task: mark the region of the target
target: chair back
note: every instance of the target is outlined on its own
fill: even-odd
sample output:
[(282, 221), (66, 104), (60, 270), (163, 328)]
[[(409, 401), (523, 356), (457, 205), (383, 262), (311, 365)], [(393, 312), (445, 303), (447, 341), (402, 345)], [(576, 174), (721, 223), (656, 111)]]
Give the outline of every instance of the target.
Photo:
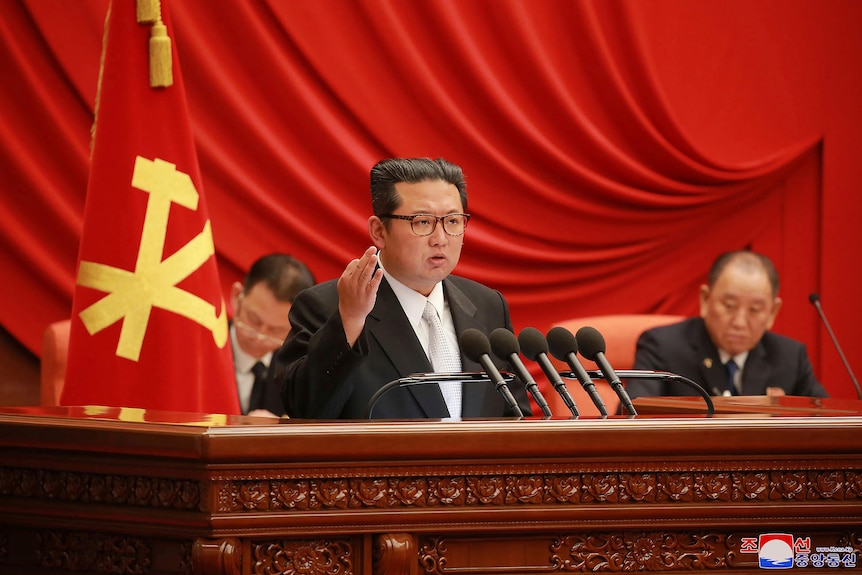
[(58, 406), (65, 379), (71, 321), (67, 319), (50, 324), (43, 333), (42, 344), (40, 393), (41, 406)]
[[(687, 316), (666, 314), (620, 314), (618, 315), (604, 315), (575, 318), (560, 322), (554, 325), (566, 328), (574, 334), (582, 327), (590, 326), (596, 329), (604, 338), (606, 345), (605, 354), (613, 369), (633, 369), (638, 338), (645, 331), (652, 328), (682, 321)], [(592, 366), (592, 362), (587, 363)]]
[[(642, 333), (651, 328), (682, 321), (686, 316), (667, 314), (619, 314), (610, 315), (589, 316), (569, 319), (556, 323), (554, 327), (564, 327), (574, 335), (581, 327), (590, 326), (596, 329), (604, 338), (606, 345), (605, 355), (614, 370), (633, 370), (637, 340)], [(581, 415), (600, 415), (585, 391), (574, 381), (568, 381), (567, 386), (578, 407)], [(606, 381), (595, 381), (596, 388), (606, 406), (609, 416), (619, 413), (620, 400), (615, 392)], [(566, 407), (555, 397), (555, 404), (551, 406), (553, 413), (565, 413)], [(595, 363), (578, 356), (586, 369), (597, 369)], [(555, 364), (563, 370), (568, 370), (568, 367), (554, 360)]]

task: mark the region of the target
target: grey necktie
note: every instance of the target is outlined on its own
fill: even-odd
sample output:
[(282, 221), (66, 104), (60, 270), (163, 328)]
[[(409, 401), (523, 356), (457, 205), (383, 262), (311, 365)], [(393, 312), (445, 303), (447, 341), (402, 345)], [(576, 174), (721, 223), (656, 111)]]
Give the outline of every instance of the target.
[[(428, 323), (429, 331), (429, 358), (435, 372), (440, 373), (461, 372), (462, 366), (459, 353), (447, 339), (441, 322), (436, 310), (429, 300), (427, 301), (422, 317)], [(449, 412), (452, 417), (460, 417), (462, 400), (461, 382), (441, 382), (440, 387)]]

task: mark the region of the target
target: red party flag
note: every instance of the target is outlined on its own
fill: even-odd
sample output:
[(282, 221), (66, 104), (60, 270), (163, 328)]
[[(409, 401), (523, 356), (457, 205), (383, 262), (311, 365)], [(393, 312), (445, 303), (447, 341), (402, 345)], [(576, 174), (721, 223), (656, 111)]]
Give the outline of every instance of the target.
[(108, 13), (98, 92), (89, 177), (74, 299), (66, 379), (61, 398), (62, 405), (96, 405), (193, 412), (239, 414), (239, 408), (228, 336), (227, 316), (215, 256), (213, 237), (188, 112), (187, 103), (166, 0), (112, 0)]

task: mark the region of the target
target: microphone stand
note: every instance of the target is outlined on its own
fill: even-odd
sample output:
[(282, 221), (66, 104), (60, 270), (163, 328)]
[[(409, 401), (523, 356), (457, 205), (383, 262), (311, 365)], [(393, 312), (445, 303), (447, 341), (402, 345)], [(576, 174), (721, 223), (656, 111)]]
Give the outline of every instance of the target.
[(809, 299), (816, 309), (823, 323), (832, 342), (835, 347), (844, 366), (849, 375), (857, 393), (857, 397), (862, 401), (862, 390), (848, 362), (828, 321), (820, 303), (818, 294), (810, 294)]
[[(680, 375), (669, 372), (644, 370), (615, 370), (616, 375), (621, 379), (662, 379), (682, 382), (696, 391), (703, 398), (707, 408), (707, 415), (711, 417), (714, 413), (714, 404), (708, 392), (701, 386), (695, 382)], [(588, 370), (587, 372), (591, 379), (603, 379), (603, 373), (599, 370)], [(561, 377), (569, 379), (578, 379), (574, 372), (568, 372), (559, 372)]]
[[(365, 418), (371, 420), (374, 407), (381, 397), (395, 387), (407, 387), (413, 385), (419, 385), (431, 383), (437, 383), (445, 381), (457, 381), (467, 383), (475, 382), (482, 383), (495, 383), (492, 379), (483, 372), (456, 372), (452, 373), (417, 373), (401, 378), (393, 380), (385, 384), (373, 394), (368, 403), (366, 409)], [(507, 372), (500, 372), (506, 383), (508, 383), (514, 380), (514, 375)]]

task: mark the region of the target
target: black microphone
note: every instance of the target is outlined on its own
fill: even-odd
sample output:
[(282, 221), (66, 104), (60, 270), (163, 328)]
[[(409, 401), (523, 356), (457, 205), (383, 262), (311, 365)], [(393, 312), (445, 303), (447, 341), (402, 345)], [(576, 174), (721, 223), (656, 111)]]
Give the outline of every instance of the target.
[(522, 353), (529, 359), (539, 364), (550, 383), (562, 398), (574, 417), (580, 416), (574, 400), (547, 355), (549, 350), (547, 341), (540, 331), (528, 326), (519, 333), (518, 338)]
[(819, 295), (816, 293), (809, 294), (809, 300), (815, 307), (826, 329), (828, 334), (834, 345), (855, 387), (859, 399), (862, 399), (862, 390), (839, 344), (837, 339), (834, 334), (821, 307)]
[(550, 329), (547, 335), (547, 341), (551, 354), (560, 361), (566, 362), (603, 417), (608, 415), (606, 407), (592, 380), (576, 356), (578, 349), (578, 344), (574, 335), (565, 328), (558, 326)]
[(462, 332), (458, 339), (461, 350), (469, 360), (479, 363), (495, 385), (497, 390), (502, 394), (508, 406), (517, 417), (523, 418), (523, 414), (502, 376), (490, 357), (491, 351), (489, 340), (479, 329), (469, 328)]
[(595, 362), (600, 368), (604, 377), (620, 398), (622, 404), (631, 415), (636, 416), (637, 413), (628, 394), (605, 356), (605, 341), (602, 335), (594, 327), (584, 326), (577, 331), (576, 336), (581, 355), (590, 360)]
[(542, 411), (545, 417), (550, 417), (552, 413), (541, 391), (519, 356), (520, 348), (518, 341), (513, 333), (505, 328), (497, 328), (490, 333), (490, 345), (493, 352), (499, 359), (508, 361), (517, 375), (524, 383), (527, 390), (532, 396)]

